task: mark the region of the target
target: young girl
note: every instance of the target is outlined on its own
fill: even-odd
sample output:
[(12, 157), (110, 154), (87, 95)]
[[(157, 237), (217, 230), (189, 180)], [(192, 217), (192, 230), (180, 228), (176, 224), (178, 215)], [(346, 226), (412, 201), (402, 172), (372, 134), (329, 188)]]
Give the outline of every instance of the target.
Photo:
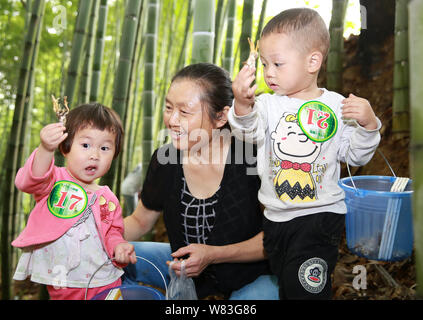
[[(15, 280), (24, 280), (31, 274), (31, 281), (46, 284), (51, 299), (84, 299), (87, 286), (89, 281), (98, 268), (110, 258), (115, 259), (100, 268), (92, 279), (88, 290), (87, 299), (108, 288), (121, 285), (122, 267), (131, 262), (136, 262), (133, 246), (123, 239), (123, 221), (118, 200), (108, 187), (96, 185), (96, 180), (104, 175), (109, 170), (112, 160), (119, 154), (123, 137), (123, 129), (118, 115), (112, 110), (100, 104), (86, 104), (71, 110), (66, 118), (66, 127), (60, 122), (47, 125), (40, 132), (40, 144), (17, 174), (15, 184), (19, 190), (35, 195), (36, 205), (29, 217), (26, 227), (12, 245), (23, 249), (14, 277)], [(66, 167), (55, 167), (54, 162), (54, 151), (58, 146), (66, 160)]]

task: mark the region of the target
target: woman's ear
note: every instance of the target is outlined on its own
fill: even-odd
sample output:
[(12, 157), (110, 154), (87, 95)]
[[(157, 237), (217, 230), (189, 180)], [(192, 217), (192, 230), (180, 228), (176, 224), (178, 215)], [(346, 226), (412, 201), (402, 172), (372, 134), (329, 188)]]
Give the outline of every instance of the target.
[(323, 61), (323, 54), (319, 51), (314, 51), (309, 55), (308, 64), (308, 70), (310, 73), (314, 73), (319, 71), (322, 65)]
[(228, 113), (230, 109), (230, 107), (229, 106), (225, 106), (222, 111), (218, 113), (218, 117), (216, 121), (216, 124), (217, 128), (220, 128), (224, 126), (228, 121)]

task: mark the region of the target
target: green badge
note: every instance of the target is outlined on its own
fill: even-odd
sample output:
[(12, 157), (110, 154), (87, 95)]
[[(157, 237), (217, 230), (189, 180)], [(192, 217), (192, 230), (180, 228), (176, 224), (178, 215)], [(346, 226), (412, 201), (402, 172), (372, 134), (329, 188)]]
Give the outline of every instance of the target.
[(49, 210), (54, 216), (65, 219), (73, 218), (79, 215), (84, 212), (87, 206), (88, 201), (88, 197), (84, 189), (79, 185), (75, 183), (70, 181), (62, 180), (55, 183), (51, 192), (47, 200)]
[(300, 108), (298, 112), (298, 122), (301, 129), (308, 138), (313, 141), (318, 142), (323, 142), (328, 140), (333, 137), (337, 130), (338, 124), (337, 118), (335, 114), (330, 107), (321, 102), (317, 101), (310, 101), (303, 104)]

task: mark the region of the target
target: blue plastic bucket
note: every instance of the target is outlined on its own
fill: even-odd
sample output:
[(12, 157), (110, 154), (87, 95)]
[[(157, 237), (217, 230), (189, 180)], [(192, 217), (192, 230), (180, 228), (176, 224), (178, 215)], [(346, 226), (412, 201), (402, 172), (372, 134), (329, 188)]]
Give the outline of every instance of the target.
[(153, 288), (139, 285), (126, 285), (108, 289), (101, 292), (92, 298), (91, 300), (104, 300), (108, 294), (110, 290), (117, 288), (121, 290), (123, 300), (165, 300), (165, 296), (159, 291)]
[[(345, 200), (347, 208), (346, 223), (346, 233), (347, 245), (350, 251), (359, 256), (374, 260), (395, 261), (402, 260), (410, 256), (412, 252), (413, 246), (412, 203), (412, 196), (411, 179), (404, 192), (389, 192), (396, 178), (388, 176), (356, 176), (354, 177), (347, 177), (340, 180), (339, 184), (345, 192)], [(397, 220), (395, 227), (395, 232), (392, 236), (392, 243), (391, 252), (387, 258), (381, 258), (380, 252), (382, 239), (386, 233), (387, 216), (393, 215), (397, 215)]]

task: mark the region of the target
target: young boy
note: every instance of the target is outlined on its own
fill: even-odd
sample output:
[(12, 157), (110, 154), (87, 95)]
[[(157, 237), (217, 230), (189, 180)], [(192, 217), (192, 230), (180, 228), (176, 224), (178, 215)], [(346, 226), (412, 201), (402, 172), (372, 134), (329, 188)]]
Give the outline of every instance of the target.
[(255, 69), (248, 66), (242, 68), (233, 83), (234, 102), (229, 114), (229, 120), (235, 135), (258, 144), (257, 167), (261, 180), (259, 199), (265, 207), (264, 216), (264, 245), (273, 271), (278, 277), (280, 299), (328, 299), (332, 296), (330, 276), (336, 264), (340, 237), (343, 231), (346, 208), (343, 191), (338, 185), (340, 174), (340, 161), (356, 166), (364, 165), (370, 160), (380, 140), (379, 130), (381, 126), (368, 101), (350, 94), (347, 98), (317, 86), (318, 73), (328, 52), (329, 44), (329, 34), (323, 19), (313, 10), (305, 8), (296, 8), (281, 12), (264, 27), (260, 41), (260, 57), (264, 70), (265, 81), (274, 94), (263, 94), (255, 99), (256, 85), (249, 87), (255, 78)]
[[(86, 104), (71, 110), (66, 119), (66, 127), (60, 122), (47, 125), (40, 132), (40, 144), (17, 174), (15, 182), (18, 189), (34, 195), (37, 204), (31, 213), (26, 227), (12, 245), (23, 249), (14, 277), (15, 280), (23, 280), (31, 275), (31, 281), (45, 284), (52, 300), (84, 300), (89, 281), (92, 277), (87, 294), (88, 300), (103, 290), (121, 285), (122, 267), (130, 262), (135, 263), (136, 259), (133, 246), (123, 239), (123, 220), (118, 200), (108, 187), (97, 185), (96, 180), (104, 175), (109, 170), (112, 160), (119, 154), (123, 138), (123, 131), (119, 117), (114, 111), (100, 104)], [(66, 167), (55, 167), (54, 162), (54, 151), (58, 146), (66, 160)], [(101, 265), (113, 257), (113, 263)]]

